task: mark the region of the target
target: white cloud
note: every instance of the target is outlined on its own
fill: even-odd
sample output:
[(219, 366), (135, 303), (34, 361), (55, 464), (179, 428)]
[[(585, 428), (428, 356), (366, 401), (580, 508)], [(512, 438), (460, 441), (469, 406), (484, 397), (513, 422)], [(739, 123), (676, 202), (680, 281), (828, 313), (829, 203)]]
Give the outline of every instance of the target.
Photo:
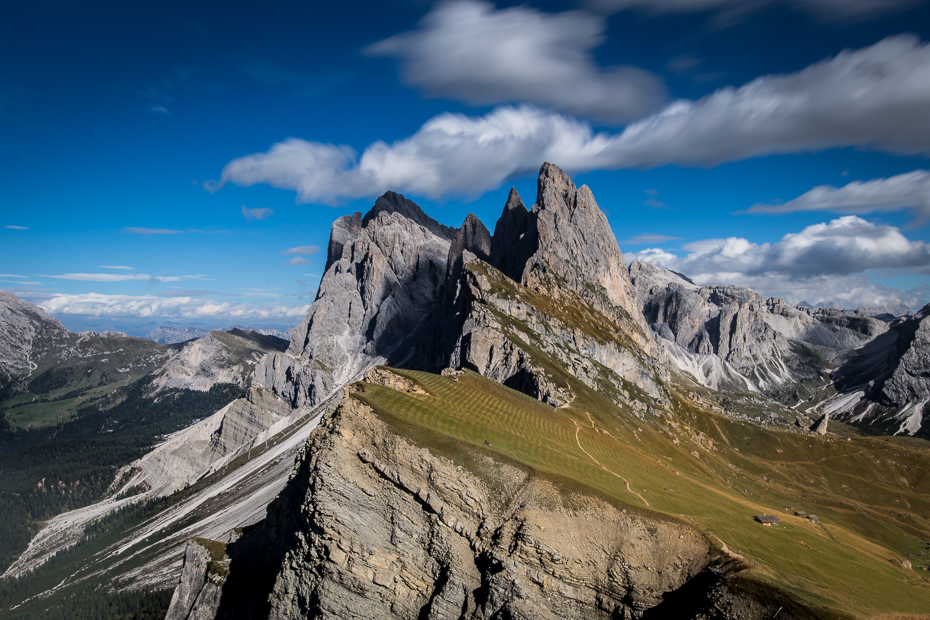
[[(40, 275), (44, 277), (58, 279), (81, 281), (104, 282), (118, 282), (132, 280), (147, 280), (153, 283), (179, 281), (183, 279), (208, 279), (203, 274), (172, 276), (157, 276), (140, 273), (127, 274), (113, 273), (67, 273), (56, 275)], [(104, 268), (123, 269), (129, 269), (129, 267), (106, 267)]]
[(606, 23), (602, 17), (578, 11), (549, 14), (524, 6), (496, 10), (492, 3), (474, 0), (440, 2), (424, 17), (417, 30), (394, 36), (365, 48), (368, 54), (399, 58), (404, 82), (432, 96), (447, 97), (478, 104), (525, 102), (613, 122), (630, 120), (656, 109), (666, 97), (665, 86), (656, 75), (635, 67), (599, 67), (590, 52), (605, 40)]
[(653, 14), (688, 13), (710, 11), (717, 12), (727, 17), (748, 13), (773, 4), (784, 4), (804, 11), (826, 21), (846, 21), (864, 19), (886, 13), (895, 12), (918, 4), (921, 0), (784, 0), (780, 3), (776, 0), (587, 0), (586, 5), (598, 11), (613, 12), (631, 9), (639, 9)]
[(22, 226), (16, 225), (5, 225), (4, 228), (8, 230), (31, 230), (29, 229), (31, 228)]
[(212, 317), (262, 319), (299, 319), (306, 315), (310, 305), (292, 306), (265, 306), (243, 303), (216, 302), (211, 300), (188, 297), (172, 297), (168, 298), (151, 295), (135, 296), (88, 293), (86, 294), (58, 294), (37, 304), (52, 315), (75, 315), (119, 317), (158, 317), (162, 318), (177, 317), (189, 318)]
[(0, 278), (0, 282), (5, 282), (14, 284), (22, 286), (40, 286), (41, 283), (37, 281), (19, 280), (7, 280)]
[(912, 307), (919, 307), (923, 294), (889, 289), (871, 283), (864, 273), (873, 270), (909, 270), (930, 274), (930, 246), (920, 241), (908, 241), (896, 227), (875, 225), (855, 216), (845, 216), (829, 222), (810, 226), (797, 233), (785, 235), (779, 242), (756, 244), (742, 238), (713, 239), (686, 244), (685, 249), (691, 252), (683, 258), (655, 247), (627, 255), (627, 259), (648, 262), (685, 274), (698, 284), (741, 284), (771, 296), (783, 297), (794, 303), (804, 300), (815, 301), (834, 299), (848, 307), (863, 305), (880, 305), (894, 298)]
[(594, 133), (588, 123), (529, 106), (500, 107), (481, 117), (445, 113), (428, 120), (414, 135), (390, 144), (375, 141), (358, 157), (350, 147), (292, 139), (273, 145), (269, 151), (235, 159), (225, 166), (219, 183), (206, 185), (213, 192), (229, 181), (244, 186), (260, 183), (297, 191), (299, 201), (332, 203), (345, 198), (369, 197), (391, 190), (437, 198), (451, 194), (475, 196), (501, 185), (507, 178), (535, 171), (543, 161), (554, 162), (572, 173), (598, 169), (646, 168), (670, 164), (705, 166), (777, 153), (807, 152), (847, 146), (867, 147), (897, 153), (930, 154), (930, 123), (926, 123), (926, 110), (930, 109), (930, 47), (911, 36), (892, 37), (862, 50), (846, 51), (796, 73), (761, 77), (739, 88), (725, 87), (697, 101), (676, 101), (661, 112), (629, 125), (620, 134)]
[(157, 228), (133, 227), (127, 227), (125, 231), (130, 234), (153, 235), (168, 235), (183, 234), (185, 231)]
[(135, 269), (131, 266), (119, 265), (98, 265), (99, 268), (111, 269), (116, 270), (122, 270), (131, 271)]
[(739, 88), (725, 87), (697, 101), (677, 101), (658, 114), (628, 126), (623, 132), (608, 139), (600, 159), (612, 167), (649, 167), (672, 163), (707, 166), (761, 155), (810, 151), (845, 146), (862, 146), (898, 153), (917, 154), (930, 152), (930, 125), (924, 120), (930, 104), (930, 47), (912, 36), (897, 36), (856, 51), (846, 51), (796, 73), (761, 77)]
[(67, 274), (53, 275), (44, 274), (40, 277), (69, 280), (100, 282), (117, 282), (130, 280), (147, 279), (152, 277), (148, 275), (139, 273), (129, 274), (96, 273), (65, 273)]
[(310, 264), (310, 261), (305, 258), (298, 256), (296, 256), (283, 264), (288, 265), (305, 265)]
[(11, 278), (20, 278), (27, 279), (31, 276), (20, 275), (10, 274), (0, 274), (0, 277)]
[(787, 234), (779, 242), (758, 244), (736, 237), (695, 242), (683, 246), (690, 252), (684, 259), (655, 249), (645, 250), (637, 254), (643, 260), (666, 266), (663, 261), (677, 265), (676, 269), (705, 282), (717, 274), (741, 274), (753, 276), (780, 274), (803, 277), (821, 275), (849, 275), (875, 269), (910, 269), (930, 273), (930, 247), (925, 242), (908, 240), (896, 227), (875, 225), (856, 216), (845, 216), (829, 222), (808, 226), (798, 233)]
[(319, 247), (314, 245), (308, 245), (306, 246), (302, 246), (292, 247), (280, 253), (283, 255), (314, 255), (319, 251)]
[(241, 211), (244, 218), (249, 222), (256, 221), (263, 221), (275, 213), (271, 208), (263, 207), (265, 208), (247, 208), (242, 204)]
[(886, 178), (873, 179), (868, 181), (854, 181), (842, 187), (825, 185), (816, 187), (800, 196), (781, 204), (757, 204), (746, 210), (751, 213), (784, 213), (800, 211), (827, 211), (856, 214), (909, 210), (920, 222), (930, 218), (930, 170), (916, 170), (910, 172)]

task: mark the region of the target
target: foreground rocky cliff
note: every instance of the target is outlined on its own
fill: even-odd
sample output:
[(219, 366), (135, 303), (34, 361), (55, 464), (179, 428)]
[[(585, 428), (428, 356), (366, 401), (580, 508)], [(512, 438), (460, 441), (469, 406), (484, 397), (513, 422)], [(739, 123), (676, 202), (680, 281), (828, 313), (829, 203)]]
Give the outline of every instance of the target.
[[(291, 481), (260, 526), (226, 548), (230, 576), (209, 572), (201, 542), (192, 542), (169, 618), (323, 617), (422, 618), (638, 618), (675, 610), (707, 617), (733, 617), (742, 612), (758, 618), (776, 611), (778, 607), (725, 591), (724, 578), (742, 564), (684, 524), (615, 505), (591, 495), (572, 492), (490, 452), (476, 455), (469, 470), (402, 436), (368, 406), (349, 396), (308, 441)], [(365, 378), (408, 393), (422, 392), (422, 387), (383, 370)], [(700, 581), (702, 595), (683, 602), (667, 594)], [(199, 586), (206, 594), (190, 596)], [(719, 587), (716, 597), (704, 596)]]

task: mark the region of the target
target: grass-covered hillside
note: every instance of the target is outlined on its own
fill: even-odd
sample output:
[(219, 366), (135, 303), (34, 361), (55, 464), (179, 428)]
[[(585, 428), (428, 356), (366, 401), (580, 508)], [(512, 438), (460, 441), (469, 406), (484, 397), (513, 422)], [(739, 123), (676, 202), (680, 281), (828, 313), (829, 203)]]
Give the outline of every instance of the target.
[[(451, 377), (397, 370), (422, 385), (428, 395), (404, 393), (365, 383), (356, 396), (393, 421), (401, 432), (482, 475), (475, 453), (490, 450), (561, 481), (567, 489), (597, 494), (645, 511), (655, 511), (684, 520), (746, 561), (749, 576), (785, 589), (813, 607), (825, 607), (857, 617), (872, 617), (885, 612), (926, 613), (930, 599), (930, 579), (924, 569), (930, 562), (930, 450), (907, 448), (866, 437), (842, 440), (767, 429), (702, 410), (677, 392), (669, 414), (640, 418), (579, 382), (567, 379), (577, 399), (558, 410), (472, 373)], [(764, 527), (752, 518), (762, 513), (779, 515), (781, 526)], [(818, 515), (819, 524), (793, 514), (796, 510)]]
[(4, 415), (13, 428), (36, 429), (55, 425), (74, 418), (83, 407), (105, 401), (119, 389), (135, 382), (165, 362), (177, 347), (162, 345), (141, 338), (125, 337), (103, 337), (95, 335), (70, 335), (74, 342), (52, 354), (39, 358), (30, 372), (0, 389), (0, 414)]

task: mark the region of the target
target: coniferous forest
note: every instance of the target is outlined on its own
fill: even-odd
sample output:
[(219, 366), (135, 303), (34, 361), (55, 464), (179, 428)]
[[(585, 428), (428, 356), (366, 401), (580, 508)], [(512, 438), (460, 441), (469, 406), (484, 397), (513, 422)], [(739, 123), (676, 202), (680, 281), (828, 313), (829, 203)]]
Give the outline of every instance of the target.
[(111, 484), (118, 469), (143, 455), (165, 435), (187, 427), (194, 421), (208, 416), (243, 394), (243, 389), (233, 384), (217, 384), (207, 392), (177, 389), (160, 392), (157, 399), (146, 395), (151, 379), (145, 378), (124, 388), (114, 404), (96, 403), (83, 407), (75, 418), (58, 426), (27, 430), (11, 428), (4, 412), (0, 411), (0, 516), (0, 570), (5, 570), (26, 547), (32, 535), (40, 528), (43, 521), (63, 512), (87, 505), (102, 498)]

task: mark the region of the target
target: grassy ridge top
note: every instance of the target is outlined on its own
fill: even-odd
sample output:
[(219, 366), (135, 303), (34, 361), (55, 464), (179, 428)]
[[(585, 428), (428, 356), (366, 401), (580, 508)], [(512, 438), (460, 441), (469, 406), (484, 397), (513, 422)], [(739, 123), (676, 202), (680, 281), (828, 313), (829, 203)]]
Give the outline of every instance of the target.
[[(482, 472), (470, 455), (485, 449), (498, 453), (581, 492), (592, 492), (627, 505), (684, 520), (747, 559), (752, 575), (781, 587), (809, 604), (827, 607), (859, 617), (873, 617), (886, 612), (925, 613), (930, 599), (930, 582), (922, 571), (904, 569), (899, 563), (909, 553), (920, 555), (930, 534), (930, 453), (865, 439), (841, 441), (768, 430), (705, 411), (677, 395), (671, 416), (639, 419), (586, 386), (570, 379), (577, 400), (558, 410), (471, 372), (455, 378), (397, 369), (393, 372), (422, 384), (428, 395), (407, 394), (367, 383), (354, 395), (403, 429), (414, 440), (449, 457), (485, 478), (494, 472)], [(753, 521), (754, 514), (778, 514), (783, 524), (768, 529)], [(783, 505), (819, 515), (821, 525), (787, 513)]]

